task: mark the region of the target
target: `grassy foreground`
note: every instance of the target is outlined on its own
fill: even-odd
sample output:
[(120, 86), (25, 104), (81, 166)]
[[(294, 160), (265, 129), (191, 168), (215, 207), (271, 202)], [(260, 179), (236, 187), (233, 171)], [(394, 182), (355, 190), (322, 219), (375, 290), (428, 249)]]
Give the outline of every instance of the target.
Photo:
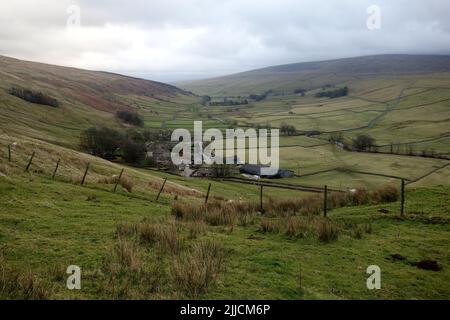
[[(248, 220), (230, 224), (176, 220), (171, 214), (172, 197), (164, 195), (158, 204), (153, 202), (154, 193), (136, 195), (122, 190), (115, 194), (98, 184), (91, 183), (84, 187), (68, 182), (51, 180), (31, 173), (0, 177), (0, 253), (0, 298), (86, 299), (91, 298), (141, 298), (146, 299), (175, 298), (298, 299), (447, 299), (450, 295), (448, 284), (450, 255), (449, 249), (450, 230), (448, 213), (450, 209), (450, 189), (443, 187), (407, 189), (407, 214), (405, 218), (398, 218), (399, 203), (340, 208), (330, 212), (329, 219), (338, 234), (337, 239), (322, 241), (309, 229), (299, 235), (281, 231), (276, 232), (263, 227), (263, 220), (282, 221), (290, 217), (280, 215), (254, 216)], [(82, 289), (71, 291), (65, 288), (66, 278), (65, 268), (74, 263), (82, 268)], [(366, 267), (374, 264), (381, 267), (382, 290), (367, 290), (366, 285)], [(437, 261), (443, 270), (433, 271), (418, 269), (414, 263), (425, 259)]]

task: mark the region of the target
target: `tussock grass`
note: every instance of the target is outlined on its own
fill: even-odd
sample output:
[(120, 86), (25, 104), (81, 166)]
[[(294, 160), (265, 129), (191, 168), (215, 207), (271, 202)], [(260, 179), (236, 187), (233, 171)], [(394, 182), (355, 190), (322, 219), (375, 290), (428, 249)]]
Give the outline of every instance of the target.
[(116, 230), (115, 232), (116, 238), (127, 237), (132, 237), (138, 234), (138, 225), (134, 223), (122, 223), (116, 226)]
[(197, 243), (187, 252), (175, 258), (171, 269), (174, 276), (176, 286), (188, 294), (192, 298), (196, 298), (207, 290), (210, 285), (216, 281), (217, 277), (223, 266), (224, 255), (225, 256), (223, 247), (218, 242), (212, 241), (204, 241)]
[[(207, 240), (194, 241), (200, 235), (206, 233), (206, 224), (195, 222), (180, 223), (171, 219), (153, 222), (145, 219), (138, 223), (119, 224), (116, 229), (116, 243), (113, 251), (104, 264), (105, 274), (110, 275), (107, 282), (101, 290), (117, 298), (149, 298), (143, 294), (148, 293), (153, 297), (160, 294), (164, 287), (172, 287), (170, 297), (196, 297), (205, 292), (209, 286), (215, 282), (218, 274), (223, 269), (224, 249), (218, 242)], [(182, 226), (187, 232), (187, 236), (193, 243), (188, 247), (183, 245), (184, 239), (180, 232)], [(144, 250), (155, 247), (156, 251)]]
[(188, 239), (191, 240), (197, 239), (199, 237), (207, 233), (207, 226), (205, 223), (201, 222), (189, 222), (187, 223), (188, 235)]
[(164, 272), (164, 270), (159, 260), (148, 261), (145, 257), (143, 250), (142, 250), (134, 237), (130, 239), (118, 237), (113, 250), (104, 260), (101, 274), (99, 283), (101, 284), (98, 289), (100, 294), (116, 299), (147, 299), (150, 297), (158, 298), (161, 291), (164, 285), (167, 281)]
[(314, 232), (311, 221), (310, 222), (311, 218), (305, 217), (290, 217), (286, 222), (285, 230), (284, 232), (288, 237), (293, 238), (305, 238)]
[[(133, 180), (129, 177), (125, 175), (123, 175), (120, 179), (119, 184), (127, 191), (131, 193), (133, 189), (134, 185), (134, 184)], [(98, 179), (98, 183), (105, 184), (116, 184), (119, 177), (118, 175), (112, 175), (114, 176), (106, 177), (108, 176), (103, 176)]]
[(276, 233), (283, 234), (292, 239), (311, 237), (316, 237), (323, 242), (329, 242), (337, 240), (340, 233), (340, 229), (338, 225), (329, 219), (327, 218), (312, 216), (291, 216), (293, 217), (281, 218), (265, 218), (261, 219), (259, 230), (263, 233)]
[(327, 219), (325, 219), (317, 221), (317, 231), (319, 240), (326, 243), (334, 241), (338, 239), (339, 233), (339, 228), (332, 221)]
[[(260, 206), (258, 202), (231, 201), (212, 201), (207, 204), (191, 202), (173, 201), (171, 211), (173, 216), (179, 220), (203, 222), (212, 226), (233, 226), (238, 225), (245, 226), (254, 223), (257, 215), (260, 214)], [(320, 215), (323, 211), (323, 195), (313, 195), (302, 198), (280, 199), (269, 198), (264, 204), (265, 216), (272, 217), (290, 217), (298, 214), (306, 216), (311, 216)], [(398, 192), (396, 188), (390, 185), (386, 185), (371, 192), (364, 189), (358, 189), (353, 191), (343, 192), (335, 192), (330, 194), (327, 200), (327, 208), (330, 210), (341, 207), (390, 202), (396, 201), (398, 197)], [(269, 220), (263, 220), (262, 224), (265, 224), (268, 229), (272, 228)]]
[(224, 226), (247, 225), (252, 223), (256, 215), (258, 205), (256, 203), (236, 201), (212, 201), (206, 205), (196, 203), (175, 201), (172, 205), (171, 213), (178, 220), (202, 222), (212, 226)]
[[(117, 238), (116, 244), (114, 248), (113, 255), (116, 258), (118, 270), (119, 272), (124, 270), (134, 272), (139, 272), (142, 266), (141, 259), (140, 260), (139, 250), (138, 246), (135, 241), (130, 240), (122, 238)], [(113, 269), (111, 273), (116, 273)]]
[(66, 270), (67, 272), (67, 266), (61, 263), (57, 263), (50, 265), (46, 272), (49, 274), (50, 278), (56, 281), (61, 283), (65, 282), (67, 275)]
[(177, 227), (173, 222), (168, 224), (144, 222), (144, 223), (139, 224), (137, 228), (140, 241), (140, 243), (149, 246), (154, 246), (166, 253), (174, 254), (178, 252), (182, 245), (182, 240), (178, 234)]
[(398, 200), (399, 196), (399, 190), (393, 186), (391, 185), (387, 185), (375, 190), (372, 195), (373, 201), (376, 203), (385, 203), (394, 202)]
[(197, 203), (186, 202), (174, 201), (172, 204), (171, 211), (172, 215), (177, 219), (182, 220), (201, 221), (203, 219), (204, 215), (203, 210), (205, 209), (204, 206), (196, 204)]
[(280, 216), (287, 216), (285, 217), (299, 213), (307, 215), (312, 215), (319, 214), (323, 208), (323, 199), (321, 195), (313, 195), (308, 197), (300, 198), (278, 199), (274, 198), (270, 198), (266, 201), (264, 201), (263, 208), (264, 206), (264, 211), (267, 215)]
[(280, 222), (277, 220), (267, 218), (263, 218), (260, 223), (260, 231), (263, 233), (278, 233), (280, 230), (281, 229)]
[(166, 253), (176, 254), (180, 250), (183, 241), (178, 232), (178, 228), (174, 221), (170, 221), (165, 223), (159, 222), (153, 222), (145, 219), (141, 222), (137, 223), (125, 223), (117, 225), (115, 234), (117, 239), (126, 238), (131, 238), (138, 242), (142, 246), (150, 248), (155, 248)]
[(0, 298), (6, 299), (29, 300), (42, 300), (49, 299), (52, 292), (51, 288), (36, 275), (32, 273), (21, 274), (7, 267), (6, 266), (2, 258), (0, 256)]

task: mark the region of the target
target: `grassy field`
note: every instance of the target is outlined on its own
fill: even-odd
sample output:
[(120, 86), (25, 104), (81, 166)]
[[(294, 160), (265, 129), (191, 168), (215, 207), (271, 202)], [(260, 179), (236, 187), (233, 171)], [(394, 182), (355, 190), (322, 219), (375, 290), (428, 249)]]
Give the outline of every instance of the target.
[[(116, 75), (41, 65), (0, 57), (0, 282), (0, 298), (62, 299), (69, 298), (104, 298), (297, 299), (448, 299), (449, 257), (450, 168), (449, 151), (450, 90), (448, 73), (369, 75), (318, 74), (313, 77), (295, 76), (278, 81), (275, 94), (262, 101), (234, 107), (202, 106), (199, 97), (167, 85)], [(367, 201), (336, 206), (325, 219), (320, 212), (306, 212), (311, 204), (323, 203), (321, 196), (301, 191), (264, 187), (264, 208), (271, 208), (262, 215), (259, 209), (259, 186), (228, 181), (188, 178), (149, 168), (136, 168), (98, 158), (78, 151), (80, 133), (91, 126), (104, 125), (124, 132), (128, 127), (115, 119), (114, 112), (123, 109), (135, 109), (144, 119), (144, 128), (191, 129), (194, 121), (203, 120), (203, 129), (216, 128), (270, 126), (275, 129), (285, 122), (301, 130), (319, 130), (313, 135), (280, 136), (280, 162), (282, 168), (293, 170), (297, 176), (288, 179), (263, 181), (330, 188), (344, 191), (359, 188), (372, 192), (387, 185), (398, 191), (401, 177), (407, 182), (406, 217), (399, 217), (399, 201)], [(31, 104), (8, 94), (10, 86), (29, 86), (58, 98), (63, 103), (60, 108)], [(345, 151), (327, 141), (332, 133), (341, 133), (347, 143), (359, 134), (369, 134), (375, 139), (379, 153)], [(82, 291), (70, 291), (65, 288), (66, 269), (71, 263), (82, 267)], [(315, 94), (323, 84), (349, 87), (349, 96), (335, 99), (316, 98)], [(382, 290), (366, 289), (366, 268), (374, 263), (382, 269)], [(269, 77), (256, 82), (243, 79), (237, 85), (248, 93), (260, 93), (274, 79)], [(200, 206), (199, 217), (188, 219), (174, 215), (178, 204), (195, 212)], [(211, 182), (211, 205), (219, 205), (228, 214), (201, 207)], [(422, 270), (415, 265), (422, 260), (437, 261), (440, 271)], [(239, 95), (235, 83), (210, 93)], [(113, 192), (115, 177), (124, 167), (125, 176), (117, 192)], [(299, 210), (291, 212), (286, 204), (290, 201), (305, 201)], [(310, 90), (304, 97), (292, 94), (292, 90), (304, 85)], [(79, 183), (88, 162), (90, 167), (84, 186)], [(164, 178), (169, 178), (159, 200), (155, 200)], [(250, 206), (252, 210), (236, 217), (240, 207)], [(23, 172), (33, 152), (35, 156), (28, 173)], [(55, 179), (50, 179), (59, 158), (61, 162)], [(8, 144), (12, 149), (12, 160), (8, 161)], [(212, 80), (203, 90), (215, 85)]]
[[(259, 125), (265, 126), (278, 127), (283, 123), (294, 125), (298, 131), (318, 130), (321, 134), (310, 137), (302, 136), (281, 136), (280, 141), (280, 157), (282, 167), (292, 170), (301, 175), (338, 168), (399, 177), (415, 180), (447, 164), (448, 160), (436, 158), (421, 158), (422, 154), (448, 155), (450, 151), (448, 141), (448, 124), (450, 120), (450, 87), (448, 87), (448, 75), (433, 75), (387, 77), (382, 81), (376, 77), (367, 79), (348, 80), (335, 86), (349, 85), (350, 96), (334, 99), (314, 98), (315, 91), (310, 91), (303, 97), (291, 94), (271, 96), (263, 101), (229, 112), (222, 113), (221, 117), (227, 121), (236, 121), (241, 125), (252, 127)], [(329, 173), (291, 179), (290, 182), (352, 187), (363, 186), (367, 187), (393, 180), (370, 175), (347, 174), (344, 170), (336, 170)], [(349, 142), (358, 135), (365, 134), (373, 137), (380, 152), (387, 153), (393, 152), (398, 154), (380, 154), (347, 152), (326, 142), (332, 133), (341, 133), (345, 141)], [(421, 185), (449, 184), (448, 169), (443, 168), (439, 176), (421, 181)]]
[[(35, 294), (41, 293), (45, 298), (172, 298), (305, 299), (447, 299), (450, 293), (447, 285), (449, 256), (448, 241), (450, 234), (448, 217), (450, 188), (407, 189), (407, 216), (398, 219), (399, 203), (342, 208), (331, 211), (329, 218), (339, 229), (339, 239), (328, 243), (320, 241), (312, 234), (294, 237), (279, 233), (261, 231), (261, 218), (257, 216), (248, 224), (225, 225), (193, 224), (187, 221), (174, 220), (170, 212), (170, 198), (164, 195), (158, 204), (151, 201), (155, 193), (131, 194), (120, 191), (116, 194), (93, 183), (84, 187), (59, 180), (55, 181), (30, 173), (0, 179), (0, 195), (2, 204), (0, 226), (1, 267), (14, 270), (23, 283), (32, 275), (32, 292), (26, 292), (19, 286), (9, 289), (7, 272), (2, 274), (0, 296), (4, 298), (19, 297), (36, 298)], [(210, 243), (219, 246), (223, 259), (217, 272), (204, 289), (191, 291), (185, 281), (193, 286), (199, 279), (179, 279), (174, 264), (199, 243)], [(157, 226), (171, 226), (175, 230), (179, 247), (175, 249), (154, 243), (135, 242), (132, 238), (118, 241), (117, 226), (143, 223), (144, 219)], [(82, 267), (82, 290), (70, 291), (65, 288), (65, 268), (72, 264)], [(379, 265), (382, 271), (382, 290), (369, 291), (366, 287), (366, 267), (373, 264)], [(132, 255), (133, 261), (118, 262), (121, 272), (111, 274), (111, 255), (124, 245), (122, 241), (131, 246), (124, 254)], [(437, 260), (445, 269), (436, 272), (420, 269), (410, 264), (424, 259)], [(395, 254), (403, 255), (407, 260), (395, 261), (390, 257)], [(143, 278), (135, 279), (140, 273)], [(275, 216), (272, 220), (283, 219)]]

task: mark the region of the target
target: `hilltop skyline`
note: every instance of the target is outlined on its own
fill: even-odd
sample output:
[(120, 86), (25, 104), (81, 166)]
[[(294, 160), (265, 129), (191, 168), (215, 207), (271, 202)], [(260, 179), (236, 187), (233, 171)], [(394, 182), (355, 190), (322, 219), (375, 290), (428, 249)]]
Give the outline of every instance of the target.
[[(119, 1), (102, 1), (42, 0), (38, 5), (28, 0), (0, 4), (0, 54), (27, 60), (94, 70), (102, 70), (166, 82), (171, 82), (219, 76), (274, 65), (380, 54), (450, 54), (450, 26), (446, 14), (450, 9), (448, 1), (437, 0), (429, 1), (424, 9), (420, 1), (356, 1), (352, 0), (318, 3), (309, 0), (301, 1), (284, 0), (276, 3), (267, 1), (226, 1), (219, 4), (200, 0), (182, 1), (172, 0), (162, 3), (137, 0), (124, 5)], [(368, 19), (377, 18), (372, 5), (379, 7), (379, 20), (373, 29), (367, 27)]]

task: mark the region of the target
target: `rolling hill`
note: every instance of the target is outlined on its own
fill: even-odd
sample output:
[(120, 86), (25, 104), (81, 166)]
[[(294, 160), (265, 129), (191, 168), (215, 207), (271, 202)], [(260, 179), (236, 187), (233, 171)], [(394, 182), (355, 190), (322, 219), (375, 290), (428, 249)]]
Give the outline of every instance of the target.
[[(114, 113), (118, 110), (142, 109), (142, 115), (152, 111), (152, 107), (161, 106), (168, 110), (175, 109), (180, 105), (189, 104), (197, 100), (194, 96), (176, 87), (167, 84), (110, 73), (84, 70), (25, 61), (7, 57), (0, 56), (0, 122), (2, 131), (9, 134), (14, 133), (71, 147), (78, 143), (79, 132), (89, 126), (102, 124), (117, 128), (118, 124), (114, 117)], [(11, 87), (24, 88), (43, 93), (57, 99), (62, 105), (58, 108), (51, 108), (47, 106), (32, 104), (9, 94)]]
[[(384, 73), (373, 76), (367, 66), (365, 72), (342, 76), (338, 71), (353, 70), (337, 63), (319, 67), (313, 63), (257, 72), (278, 75), (280, 88), (295, 88), (307, 78), (312, 84), (334, 82), (349, 85), (351, 95), (334, 99), (316, 98), (313, 90), (304, 94), (270, 95), (267, 99), (232, 108), (200, 105), (197, 96), (165, 84), (107, 73), (52, 66), (0, 57), (0, 270), (0, 299), (250, 299), (446, 299), (449, 295), (448, 249), (450, 189), (449, 140), (450, 98), (449, 73), (435, 73), (445, 69), (446, 62), (415, 64), (395, 69), (379, 66)], [(128, 128), (115, 119), (114, 112), (123, 109), (135, 109), (144, 117), (144, 128), (171, 128), (192, 126), (193, 120), (204, 120), (204, 127), (224, 128), (230, 126), (255, 127), (268, 124), (276, 128), (286, 121), (301, 130), (318, 130), (321, 134), (284, 136), (280, 138), (280, 158), (282, 167), (294, 170), (298, 175), (282, 181), (288, 183), (330, 188), (328, 217), (322, 217), (323, 195), (265, 185), (263, 189), (252, 183), (238, 183), (221, 179), (187, 178), (149, 167), (138, 168), (112, 162), (77, 151), (80, 132), (91, 125), (101, 125), (124, 130)], [(376, 139), (380, 153), (345, 151), (327, 139), (336, 131), (349, 141), (357, 134), (369, 134)], [(31, 103), (9, 94), (10, 87), (21, 87), (45, 93), (59, 102), (57, 107)], [(365, 268), (374, 262), (383, 269), (383, 290), (367, 290)], [(66, 272), (68, 264), (82, 267), (82, 290), (66, 290)], [(252, 75), (253, 79), (270, 81), (258, 83), (243, 79), (240, 84), (258, 92), (274, 85), (273, 78)], [(400, 200), (397, 196), (401, 178), (407, 181), (405, 216), (399, 216)], [(359, 188), (358, 197), (341, 197), (331, 190)], [(424, 270), (418, 267), (423, 262), (433, 261), (439, 271)], [(124, 174), (118, 188), (114, 183), (123, 168)], [(263, 199), (264, 215), (260, 210), (260, 195)], [(210, 192), (210, 201), (205, 206), (205, 195)], [(317, 72), (313, 80), (306, 75)]]
[(57, 96), (64, 100), (81, 104), (100, 110), (110, 112), (129, 107), (129, 105), (117, 98), (123, 95), (139, 95), (157, 99), (163, 99), (174, 98), (180, 95), (188, 95), (188, 93), (176, 87), (163, 83), (120, 75), (106, 72), (92, 71), (25, 61), (3, 56), (0, 56), (0, 75), (1, 87), (4, 88), (11, 84), (18, 85), (31, 86), (36, 89), (52, 92)]
[(274, 66), (215, 78), (179, 83), (180, 87), (198, 94), (207, 94), (213, 96), (231, 96), (257, 94), (270, 90), (279, 93), (291, 93), (296, 89), (302, 88), (308, 90), (314, 89), (327, 84), (337, 84), (356, 79), (388, 78), (409, 75), (440, 73), (450, 71), (450, 55), (378, 55), (325, 61), (299, 63)]

